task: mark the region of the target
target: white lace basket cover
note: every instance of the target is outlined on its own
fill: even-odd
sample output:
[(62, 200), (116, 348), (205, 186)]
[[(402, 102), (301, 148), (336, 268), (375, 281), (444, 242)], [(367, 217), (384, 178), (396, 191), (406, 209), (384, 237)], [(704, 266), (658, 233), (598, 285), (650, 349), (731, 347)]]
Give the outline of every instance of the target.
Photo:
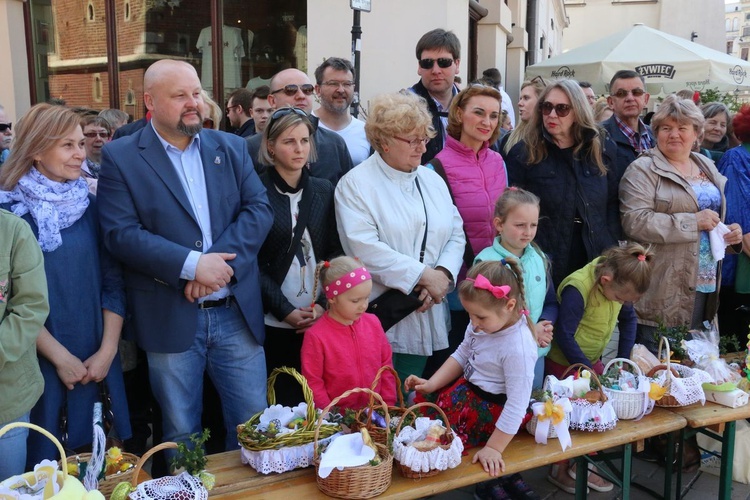
[[(612, 403), (608, 400), (603, 402), (599, 401), (592, 403), (580, 397), (581, 388), (576, 388), (583, 378), (576, 379), (570, 375), (561, 380), (553, 375), (548, 375), (545, 379), (543, 389), (551, 393), (554, 399), (569, 397), (572, 407), (569, 428), (573, 430), (590, 431), (597, 431), (601, 432), (612, 429), (616, 426), (618, 418)], [(593, 380), (601, 387), (597, 376), (584, 365), (575, 364), (568, 367), (568, 371), (579, 366), (590, 371)]]
[(681, 377), (676, 377), (668, 370), (659, 371), (654, 378), (655, 382), (664, 387), (668, 387), (668, 392), (680, 405), (685, 406), (699, 402), (703, 405), (706, 399), (702, 384), (711, 382), (711, 376), (705, 371), (695, 368), (691, 368), (675, 363), (670, 363), (670, 367), (676, 371)]
[(453, 439), (449, 448), (445, 449), (439, 446), (429, 451), (421, 451), (411, 445), (411, 443), (424, 440), (430, 427), (436, 424), (445, 427), (441, 420), (432, 420), (427, 417), (417, 417), (413, 426), (405, 426), (393, 440), (393, 453), (396, 460), (404, 466), (409, 467), (412, 471), (426, 473), (433, 470), (443, 471), (458, 466), (461, 462), (463, 443), (457, 436)]
[(176, 476), (168, 476), (143, 482), (137, 486), (136, 490), (130, 493), (128, 498), (132, 500), (207, 500), (208, 496), (208, 492), (202, 482), (196, 477), (186, 472), (183, 472)]
[[(295, 469), (308, 467), (313, 464), (313, 458), (315, 443), (311, 442), (303, 445), (285, 447), (275, 450), (250, 451), (244, 448), (240, 448), (242, 463), (249, 465), (261, 474), (280, 473)], [(329, 443), (331, 439), (343, 433), (339, 432), (327, 438), (319, 440), (319, 444), (325, 445)]]

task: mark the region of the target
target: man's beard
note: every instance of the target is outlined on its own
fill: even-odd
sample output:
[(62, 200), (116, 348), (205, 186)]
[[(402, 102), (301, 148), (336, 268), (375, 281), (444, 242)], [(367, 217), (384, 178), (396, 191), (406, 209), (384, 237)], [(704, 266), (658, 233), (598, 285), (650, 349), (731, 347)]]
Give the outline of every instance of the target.
[(351, 104), (352, 103), (346, 103), (348, 104), (337, 106), (339, 105), (334, 104), (332, 100), (328, 101), (323, 99), (322, 98), (320, 102), (322, 107), (331, 112), (335, 114), (342, 114), (348, 110)]
[(191, 137), (200, 132), (203, 128), (203, 118), (198, 110), (196, 113), (199, 119), (199, 123), (193, 125), (189, 125), (184, 122), (181, 117), (177, 125), (177, 130), (181, 133), (189, 137)]

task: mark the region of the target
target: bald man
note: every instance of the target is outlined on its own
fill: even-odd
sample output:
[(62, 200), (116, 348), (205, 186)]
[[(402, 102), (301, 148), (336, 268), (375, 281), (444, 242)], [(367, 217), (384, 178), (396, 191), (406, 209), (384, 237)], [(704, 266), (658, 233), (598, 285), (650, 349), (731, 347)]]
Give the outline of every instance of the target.
[(272, 223), (272, 214), (264, 188), (257, 175), (242, 137), (203, 128), (201, 84), (195, 69), (184, 61), (160, 60), (147, 69), (144, 79), (144, 101), (152, 116), (147, 126), (131, 135), (110, 143), (103, 150), (98, 192), (100, 220), (105, 246), (123, 264), (129, 309), (137, 343), (147, 353), (152, 390), (162, 409), (164, 441), (186, 442), (190, 434), (201, 431), (201, 405), (203, 373), (207, 370), (220, 396), (227, 432), (226, 449), (237, 448), (236, 425), (266, 407), (263, 312), (257, 254)]
[[(286, 106), (296, 107), (306, 112), (315, 130), (313, 137), (318, 157), (318, 161), (310, 163), (310, 175), (327, 179), (335, 186), (340, 178), (351, 169), (353, 165), (345, 141), (336, 133), (318, 126), (318, 118), (312, 115), (314, 86), (307, 75), (299, 70), (291, 68), (281, 71), (273, 76), (270, 82), (269, 104), (276, 110), (268, 122), (277, 114), (283, 113), (282, 108)], [(259, 171), (266, 167), (258, 161), (258, 153), (261, 147), (262, 133), (246, 139), (248, 150)]]

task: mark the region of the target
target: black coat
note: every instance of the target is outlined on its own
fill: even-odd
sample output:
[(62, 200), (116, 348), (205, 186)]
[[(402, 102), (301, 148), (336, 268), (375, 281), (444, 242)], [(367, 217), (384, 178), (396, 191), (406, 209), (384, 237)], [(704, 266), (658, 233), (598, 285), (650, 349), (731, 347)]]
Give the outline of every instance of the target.
[[(429, 141), (426, 146), (426, 151), (421, 158), (421, 164), (425, 165), (437, 155), (444, 147), (443, 135), (445, 133), (440, 114), (434, 99), (430, 96), (428, 90), (422, 85), (421, 80), (411, 87), (412, 91), (426, 100), (427, 106), (432, 118), (432, 126), (437, 133), (436, 136)], [(447, 110), (443, 112), (443, 116), (448, 117)]]
[[(633, 148), (629, 140), (618, 126), (614, 115), (600, 124), (600, 125), (606, 132), (616, 145), (616, 156), (614, 168), (617, 174), (618, 183), (622, 177), (626, 168), (639, 156), (640, 152)], [(652, 129), (646, 125), (646, 129), (653, 145), (657, 145)]]
[(582, 232), (587, 261), (591, 261), (609, 247), (617, 244), (621, 232), (617, 178), (613, 169), (616, 147), (610, 139), (604, 138), (603, 160), (608, 170), (608, 175), (601, 175), (597, 166), (583, 153), (584, 160), (573, 159), (572, 148), (561, 150), (545, 135), (548, 156), (538, 164), (527, 165), (526, 143), (520, 141), (506, 154), (506, 165), (509, 177), (509, 185), (516, 186), (532, 192), (540, 198), (540, 218), (535, 241), (550, 259), (552, 266), (552, 275), (555, 286), (576, 269), (571, 269), (568, 263), (574, 230), (574, 218), (580, 218), (583, 222)]
[[(264, 311), (269, 311), (280, 321), (295, 309), (282, 293), (281, 286), (289, 268), (282, 269), (292, 237), (291, 217), (289, 198), (279, 192), (274, 184), (271, 167), (259, 176), (267, 190), (268, 198), (273, 211), (273, 223), (266, 239), (260, 250), (258, 257), (261, 276), (261, 289)], [(316, 260), (320, 262), (343, 254), (337, 230), (334, 207), (334, 186), (327, 180), (314, 177), (305, 173), (301, 180), (303, 192), (300, 205), (305, 206), (309, 199), (310, 209), (307, 225)]]

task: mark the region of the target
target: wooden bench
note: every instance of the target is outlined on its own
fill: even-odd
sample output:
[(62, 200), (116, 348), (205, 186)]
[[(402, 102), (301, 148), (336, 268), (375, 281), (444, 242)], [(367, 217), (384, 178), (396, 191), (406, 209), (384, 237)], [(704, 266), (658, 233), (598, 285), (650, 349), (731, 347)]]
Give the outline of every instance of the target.
[[(563, 453), (557, 439), (550, 439), (547, 445), (535, 444), (534, 437), (523, 431), (519, 432), (505, 451), (506, 475), (540, 467), (564, 460), (624, 445), (626, 449), (623, 467), (623, 499), (629, 492), (630, 470), (630, 451), (632, 444), (642, 445), (644, 439), (684, 428), (687, 424), (686, 419), (677, 414), (657, 407), (652, 413), (639, 421), (620, 421), (615, 429), (602, 433), (572, 432), (573, 446)], [(210, 493), (211, 498), (230, 499), (262, 498), (272, 499), (299, 500), (313, 498), (329, 498), (317, 489), (315, 468), (300, 469), (281, 474), (262, 475), (240, 462), (239, 450), (209, 456), (207, 469), (216, 475), (216, 485)], [(488, 480), (489, 476), (480, 465), (471, 463), (471, 458), (476, 450), (470, 450), (458, 467), (429, 478), (415, 480), (403, 478), (394, 466), (393, 480), (388, 490), (377, 498), (410, 499), (436, 494)], [(575, 496), (586, 498), (586, 488), (579, 488), (580, 492)], [(580, 479), (585, 480), (583, 474)]]
[[(736, 421), (742, 419), (750, 418), (750, 404), (737, 408), (731, 408), (707, 401), (703, 406), (697, 403), (686, 407), (670, 408), (670, 410), (686, 419), (688, 428), (681, 429), (680, 445), (683, 446), (686, 439), (700, 432), (722, 443), (719, 489), (719, 499), (726, 500), (731, 499), (732, 481), (732, 464), (734, 452), (734, 445)], [(682, 460), (681, 448), (678, 453), (677, 474), (677, 499), (680, 498)]]

